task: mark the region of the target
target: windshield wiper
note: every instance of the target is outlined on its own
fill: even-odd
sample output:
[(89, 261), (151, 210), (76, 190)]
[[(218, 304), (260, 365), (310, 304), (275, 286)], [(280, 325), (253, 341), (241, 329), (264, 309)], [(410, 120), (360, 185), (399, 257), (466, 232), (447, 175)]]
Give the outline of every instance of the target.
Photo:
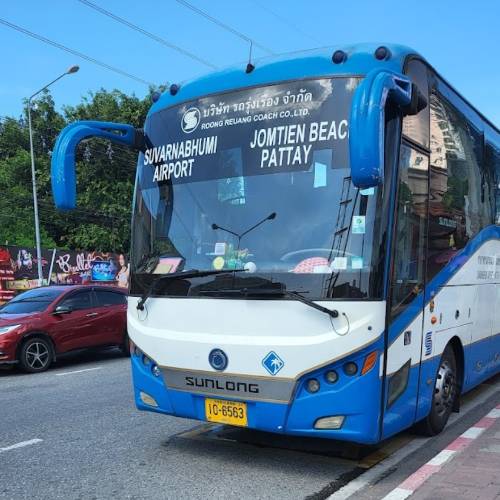
[(272, 285), (279, 285), (274, 287), (266, 288), (253, 287), (249, 288), (231, 289), (205, 290), (199, 292), (203, 294), (212, 294), (235, 295), (247, 297), (269, 297), (274, 296), (281, 297), (285, 296), (301, 302), (306, 305), (327, 314), (333, 318), (337, 318), (339, 314), (337, 310), (331, 310), (316, 303), (296, 291), (287, 290), (281, 283), (269, 283)]
[(148, 289), (141, 297), (141, 298), (137, 304), (137, 309), (142, 311), (144, 309), (144, 305), (147, 300), (153, 293), (157, 285), (162, 282), (178, 279), (192, 278), (197, 277), (202, 277), (227, 273), (242, 272), (247, 270), (245, 269), (234, 269), (212, 270), (202, 270), (192, 269), (185, 271), (177, 272), (160, 276), (152, 281)]

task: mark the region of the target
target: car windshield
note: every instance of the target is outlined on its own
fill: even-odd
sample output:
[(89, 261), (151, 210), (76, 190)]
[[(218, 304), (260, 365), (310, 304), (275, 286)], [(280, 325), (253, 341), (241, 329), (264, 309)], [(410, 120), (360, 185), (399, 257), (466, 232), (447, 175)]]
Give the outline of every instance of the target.
[[(231, 287), (259, 276), (275, 279), (314, 298), (361, 298), (374, 296), (373, 275), (376, 259), (377, 209), (379, 198), (377, 189), (358, 190), (351, 183), (348, 149), (348, 122), (352, 95), (359, 81), (354, 77), (291, 82), (207, 97), (161, 111), (151, 116), (147, 124), (146, 133), (151, 146), (139, 159), (133, 225), (133, 276), (131, 293), (143, 293), (145, 280), (139, 275), (175, 273), (184, 270), (228, 270), (245, 268), (247, 272), (233, 276)], [(174, 280), (167, 293), (194, 295), (203, 288), (199, 280), (187, 288)], [(214, 282), (227, 286), (227, 281), (218, 276), (204, 279), (203, 283)]]
[(35, 289), (27, 291), (15, 297), (3, 306), (0, 309), (0, 314), (25, 314), (45, 311), (50, 303), (54, 301), (56, 297), (60, 295), (60, 291), (53, 290), (49, 288), (42, 288), (40, 289)]

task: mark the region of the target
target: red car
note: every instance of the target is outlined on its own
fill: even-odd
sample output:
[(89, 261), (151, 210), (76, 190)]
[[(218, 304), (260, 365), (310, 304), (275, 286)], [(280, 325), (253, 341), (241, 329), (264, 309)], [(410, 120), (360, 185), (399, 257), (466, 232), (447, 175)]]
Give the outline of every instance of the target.
[(40, 372), (46, 370), (59, 354), (82, 348), (104, 346), (118, 346), (123, 350), (124, 354), (128, 354), (128, 338), (126, 328), (127, 295), (124, 291), (114, 287), (82, 285), (74, 286), (52, 286), (33, 289), (20, 294), (0, 308), (0, 364), (9, 364), (18, 363), (23, 370), (29, 372)]

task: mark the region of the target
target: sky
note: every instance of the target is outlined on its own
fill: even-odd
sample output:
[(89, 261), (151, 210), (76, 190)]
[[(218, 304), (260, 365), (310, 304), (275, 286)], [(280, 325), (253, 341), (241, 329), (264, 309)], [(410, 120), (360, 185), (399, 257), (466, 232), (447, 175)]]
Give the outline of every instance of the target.
[[(273, 53), (283, 53), (321, 46), (340, 47), (360, 42), (400, 43), (418, 50), (459, 92), (500, 128), (500, 0), (423, 0), (407, 3), (391, 0), (188, 0), (191, 4), (255, 41), (253, 52), (256, 58)], [(175, 0), (90, 0), (95, 4), (178, 46), (204, 62), (194, 59), (156, 42), (75, 0), (2, 0), (0, 18), (106, 63), (145, 81), (160, 84), (185, 81), (211, 71), (211, 66), (224, 67), (241, 61), (243, 66), (248, 56), (248, 42), (214, 24)], [(0, 24), (0, 40), (2, 51), (0, 62), (0, 116), (20, 116), (23, 100), (65, 71), (70, 65), (79, 64), (80, 71), (57, 82), (51, 89), (58, 109), (65, 105), (75, 105), (86, 95), (101, 88), (116, 89), (142, 97), (148, 92), (148, 85), (96, 65), (41, 42)]]

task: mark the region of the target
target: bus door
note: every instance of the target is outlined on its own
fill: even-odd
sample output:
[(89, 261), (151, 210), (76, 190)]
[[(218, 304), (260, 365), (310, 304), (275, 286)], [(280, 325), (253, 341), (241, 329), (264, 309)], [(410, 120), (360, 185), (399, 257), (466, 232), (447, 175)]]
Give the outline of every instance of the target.
[(394, 217), (395, 221), (392, 248), (392, 268), (388, 294), (388, 322), (385, 373), (385, 391), (383, 405), (383, 439), (413, 424), (415, 419), (419, 389), (423, 318), (426, 253), (429, 159), (427, 154), (404, 140), (401, 146)]

